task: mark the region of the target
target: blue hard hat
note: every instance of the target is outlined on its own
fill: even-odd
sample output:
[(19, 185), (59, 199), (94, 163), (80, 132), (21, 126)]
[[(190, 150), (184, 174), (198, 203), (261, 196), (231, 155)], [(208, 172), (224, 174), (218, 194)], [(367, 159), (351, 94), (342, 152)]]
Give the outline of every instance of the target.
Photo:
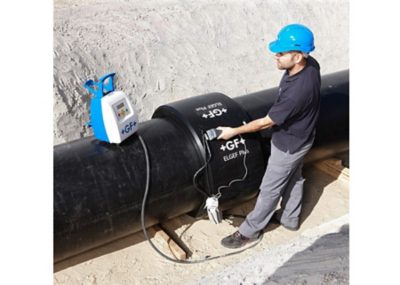
[(284, 52), (289, 51), (300, 51), (305, 53), (309, 53), (315, 49), (314, 44), (314, 38), (313, 34), (311, 30), (305, 26), (300, 24), (291, 24), (282, 28), (278, 34), (277, 39), (269, 44), (269, 49), (274, 53)]

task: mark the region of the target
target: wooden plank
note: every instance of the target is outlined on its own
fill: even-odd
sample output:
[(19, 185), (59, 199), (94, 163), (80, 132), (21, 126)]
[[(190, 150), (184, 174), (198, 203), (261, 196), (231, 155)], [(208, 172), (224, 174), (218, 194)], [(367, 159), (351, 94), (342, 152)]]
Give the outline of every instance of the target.
[(318, 169), (335, 178), (342, 181), (349, 182), (349, 169), (343, 166), (341, 160), (333, 158), (329, 159), (328, 159), (315, 163), (314, 166)]
[(187, 255), (185, 251), (163, 230), (157, 225), (156, 225), (149, 228), (148, 231), (151, 236), (154, 236), (154, 238), (157, 242), (163, 246), (165, 250), (169, 250), (172, 254), (173, 256), (179, 260), (185, 260), (187, 259)]

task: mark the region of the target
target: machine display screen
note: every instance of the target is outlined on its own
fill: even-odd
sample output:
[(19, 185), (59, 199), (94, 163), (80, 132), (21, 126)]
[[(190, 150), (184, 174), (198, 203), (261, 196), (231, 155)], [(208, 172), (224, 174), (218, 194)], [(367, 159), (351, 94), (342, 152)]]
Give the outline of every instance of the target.
[(129, 113), (128, 107), (126, 105), (124, 101), (123, 101), (121, 102), (120, 102), (115, 105), (114, 106), (117, 118), (120, 120), (123, 120)]

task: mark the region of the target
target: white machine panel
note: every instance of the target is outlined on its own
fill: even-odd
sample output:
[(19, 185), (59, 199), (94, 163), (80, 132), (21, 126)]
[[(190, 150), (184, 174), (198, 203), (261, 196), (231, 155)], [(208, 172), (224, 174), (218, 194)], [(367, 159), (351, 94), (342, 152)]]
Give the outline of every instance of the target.
[(120, 91), (113, 91), (102, 98), (101, 102), (103, 114), (103, 119), (108, 138), (111, 143), (120, 143), (128, 137), (134, 133), (135, 133), (138, 127), (138, 117), (129, 100), (124, 92)]

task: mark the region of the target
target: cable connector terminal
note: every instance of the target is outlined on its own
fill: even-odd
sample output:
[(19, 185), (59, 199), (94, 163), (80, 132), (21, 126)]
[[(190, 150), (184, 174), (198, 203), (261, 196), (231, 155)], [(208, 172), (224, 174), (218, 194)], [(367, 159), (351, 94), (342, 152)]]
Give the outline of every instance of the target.
[(222, 131), (215, 128), (207, 130), (205, 134), (204, 135), (207, 140), (210, 141), (217, 139), (222, 132)]
[(221, 213), (218, 208), (219, 204), (218, 199), (216, 196), (212, 196), (212, 197), (207, 198), (205, 207), (207, 210), (208, 216), (210, 221), (215, 224), (218, 224), (222, 222), (222, 217)]

